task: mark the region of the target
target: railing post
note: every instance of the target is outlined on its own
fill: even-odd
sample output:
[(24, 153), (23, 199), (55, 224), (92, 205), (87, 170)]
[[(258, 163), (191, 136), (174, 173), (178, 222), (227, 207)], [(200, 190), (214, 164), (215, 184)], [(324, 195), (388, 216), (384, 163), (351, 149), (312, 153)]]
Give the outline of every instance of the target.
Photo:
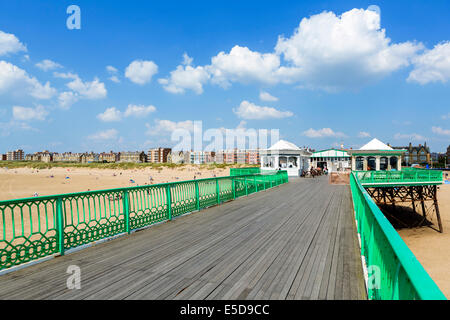
[(171, 197), (171, 191), (170, 184), (168, 184), (166, 188), (167, 201), (168, 211), (168, 219), (169, 221), (172, 220), (172, 211), (171, 204), (172, 204)]
[(233, 176), (232, 178), (232, 183), (233, 195), (233, 199), (236, 199), (236, 189), (235, 180)]
[(256, 180), (256, 176), (254, 176), (255, 191), (256, 192), (258, 192), (258, 186)]
[(219, 180), (220, 179), (216, 178), (216, 186), (217, 200), (217, 204), (220, 204), (220, 193)]
[(58, 197), (56, 201), (56, 219), (57, 237), (58, 235), (57, 242), (58, 250), (61, 256), (63, 256), (65, 251), (64, 244), (64, 223), (62, 205), (62, 198)]
[(248, 195), (248, 188), (247, 179), (246, 175), (244, 179), (245, 185), (245, 193), (247, 197)]
[(196, 201), (196, 206), (197, 210), (200, 210), (200, 205), (199, 192), (199, 188), (198, 181), (195, 181), (195, 185)]
[(129, 195), (128, 190), (124, 190), (122, 195), (123, 199), (124, 216), (125, 224), (125, 232), (129, 234), (130, 232), (130, 216), (129, 199)]

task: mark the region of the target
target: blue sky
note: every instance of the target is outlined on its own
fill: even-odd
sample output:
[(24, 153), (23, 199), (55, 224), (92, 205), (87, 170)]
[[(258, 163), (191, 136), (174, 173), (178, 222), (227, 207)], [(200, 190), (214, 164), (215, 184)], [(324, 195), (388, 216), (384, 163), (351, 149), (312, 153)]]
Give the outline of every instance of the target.
[[(170, 134), (176, 129), (192, 130), (192, 121), (202, 120), (204, 130), (211, 128), (279, 129), (281, 137), (299, 145), (321, 149), (338, 146), (359, 147), (374, 137), (394, 145), (420, 144), (426, 141), (433, 151), (443, 152), (450, 143), (450, 2), (444, 1), (168, 1), (2, 1), (0, 5), (0, 153), (20, 147), (29, 153), (46, 149), (59, 152), (68, 151), (146, 150), (151, 147), (175, 145)], [(81, 8), (81, 30), (68, 30), (66, 8), (73, 3)]]

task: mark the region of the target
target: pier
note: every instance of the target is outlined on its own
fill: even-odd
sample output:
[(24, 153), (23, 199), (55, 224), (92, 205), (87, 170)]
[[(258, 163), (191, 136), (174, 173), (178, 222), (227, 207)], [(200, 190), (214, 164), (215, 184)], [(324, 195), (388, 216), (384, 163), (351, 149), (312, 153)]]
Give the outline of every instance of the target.
[[(329, 185), (326, 176), (316, 179), (291, 179), (290, 183), (175, 219), (126, 236), (52, 259), (48, 261), (0, 276), (0, 299), (367, 299), (356, 232), (349, 186)], [(67, 267), (75, 264), (81, 268), (81, 290), (69, 290), (66, 285)]]

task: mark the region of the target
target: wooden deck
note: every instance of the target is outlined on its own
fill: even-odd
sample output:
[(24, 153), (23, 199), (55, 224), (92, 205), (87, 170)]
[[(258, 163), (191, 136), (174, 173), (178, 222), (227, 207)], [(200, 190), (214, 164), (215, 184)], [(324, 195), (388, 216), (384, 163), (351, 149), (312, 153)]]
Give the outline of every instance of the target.
[[(325, 177), (313, 179), (294, 179), (288, 184), (195, 213), (101, 244), (0, 276), (0, 299), (366, 299), (360, 256), (352, 210), (351, 196), (349, 186), (329, 185)], [(68, 265), (78, 265), (81, 269), (81, 290), (68, 290), (65, 283), (70, 275), (66, 273)]]

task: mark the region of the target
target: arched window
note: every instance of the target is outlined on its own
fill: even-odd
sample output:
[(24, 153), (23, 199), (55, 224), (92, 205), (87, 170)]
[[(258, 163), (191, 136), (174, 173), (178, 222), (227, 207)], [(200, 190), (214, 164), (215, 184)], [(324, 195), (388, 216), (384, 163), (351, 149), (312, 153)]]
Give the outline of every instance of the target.
[(380, 160), (380, 170), (387, 170), (388, 166), (388, 158), (386, 157), (381, 157)]
[(281, 157), (279, 157), (279, 167), (282, 168), (286, 168), (287, 166), (287, 157), (283, 156)]
[(358, 157), (356, 157), (356, 170), (360, 170), (360, 171), (364, 170), (364, 158), (360, 156)]
[(376, 158), (372, 156), (371, 156), (367, 158), (367, 170), (376, 170)]
[(397, 157), (390, 157), (390, 161), (391, 169), (397, 169), (397, 165), (398, 159)]
[(297, 167), (297, 158), (295, 157), (289, 157), (288, 160), (288, 166), (289, 168), (296, 167)]

